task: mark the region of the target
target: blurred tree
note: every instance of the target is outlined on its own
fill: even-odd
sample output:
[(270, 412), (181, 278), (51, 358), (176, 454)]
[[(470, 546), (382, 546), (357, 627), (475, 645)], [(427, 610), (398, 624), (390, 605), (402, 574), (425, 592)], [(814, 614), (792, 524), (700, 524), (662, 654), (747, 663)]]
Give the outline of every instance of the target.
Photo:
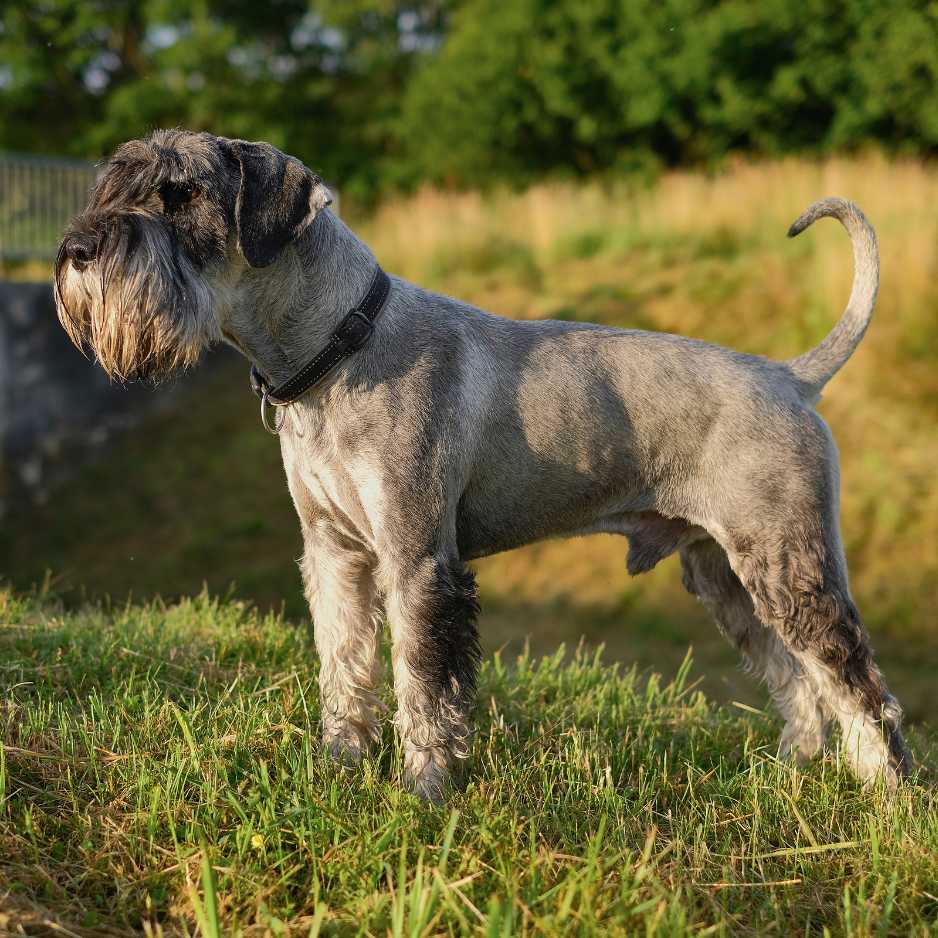
[(408, 177), (401, 167), (401, 105), (415, 62), (438, 51), (452, 12), (460, 5), (461, 0), (418, 0), (411, 2), (396, 0), (321, 0), (316, 6), (323, 19), (331, 25), (341, 39), (343, 52), (339, 110), (347, 121), (354, 125), (356, 145), (349, 155), (354, 164), (341, 177), (355, 180), (353, 188), (359, 195), (399, 185)]
[(938, 5), (930, 0), (761, 0), (580, 0), (564, 3), (557, 0), (468, 0), (454, 17), (444, 47), (417, 70), (406, 91), (402, 137), (407, 143), (404, 161), (414, 177), (452, 184), (479, 185), (494, 176), (524, 182), (549, 170), (580, 173), (652, 162), (691, 163), (712, 160), (733, 149), (769, 153), (859, 146), (874, 141), (888, 149), (933, 150), (938, 144)]
[(262, 4), (247, 0), (0, 0), (0, 148), (101, 157), (120, 141), (158, 126), (181, 125), (228, 135), (267, 139), (308, 161), (354, 198), (427, 180), (473, 186), (504, 179), (522, 183), (548, 172), (587, 173), (655, 164), (707, 163), (732, 150), (772, 153), (877, 145), (924, 154), (938, 147), (938, 2), (925, 0), (623, 0), (270, 0)]
[(123, 140), (159, 126), (181, 125), (226, 135), (265, 139), (302, 157), (349, 192), (369, 195), (382, 179), (382, 167), (396, 146), (400, 102), (413, 59), (438, 47), (447, 12), (456, 1), (331, 0), (313, 5), (297, 0), (211, 2), (207, 0), (37, 0), (31, 4), (5, 3), (0, 20), (0, 147), (11, 150), (62, 153), (99, 158)]
[(938, 2), (870, 4), (868, 17), (861, 23), (851, 62), (856, 71), (860, 91), (844, 110), (833, 143), (861, 136), (876, 140), (908, 152), (934, 152), (938, 145)]

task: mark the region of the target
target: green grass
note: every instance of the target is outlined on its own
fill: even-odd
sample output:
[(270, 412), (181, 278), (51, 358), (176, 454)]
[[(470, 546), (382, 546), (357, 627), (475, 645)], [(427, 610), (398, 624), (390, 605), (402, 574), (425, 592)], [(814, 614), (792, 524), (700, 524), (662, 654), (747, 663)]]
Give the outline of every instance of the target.
[[(932, 792), (918, 784), (903, 785), (897, 794), (859, 786), (832, 756), (800, 773), (772, 757), (779, 725), (759, 710), (714, 706), (700, 691), (688, 661), (668, 680), (603, 663), (597, 653), (486, 660), (482, 671), (475, 739), (465, 784), (442, 810), (426, 806), (399, 789), (399, 758), (389, 729), (381, 751), (357, 771), (338, 770), (317, 750), (316, 666), (306, 633), (280, 618), (202, 596), (170, 605), (91, 607), (67, 613), (48, 598), (0, 593), (0, 649), (5, 689), (0, 711), (0, 933), (99, 936), (120, 934), (295, 935), (921, 935), (938, 933), (938, 809)], [(911, 737), (919, 758), (935, 767), (936, 738), (919, 729)]]
[[(683, 587), (674, 557), (638, 580), (625, 575), (625, 541), (611, 536), (539, 544), (478, 563), (485, 665), (469, 784), (442, 812), (423, 807), (399, 791), (393, 739), (360, 773), (338, 774), (316, 752), (315, 656), (299, 623), (308, 618), (294, 561), (302, 548), (276, 442), (260, 428), (243, 361), (230, 361), (73, 474), (43, 505), (18, 504), (0, 523), (0, 578), (19, 592), (0, 595), (3, 749), (0, 782), (0, 933), (107, 935), (128, 932), (255, 934), (702, 934), (938, 934), (938, 835), (932, 794), (911, 786), (892, 799), (860, 788), (830, 759), (800, 776), (771, 758), (779, 727), (762, 709), (766, 692), (738, 673), (738, 659)], [(672, 173), (651, 190), (554, 185), (492, 196), (423, 192), (357, 225), (388, 269), (510, 316), (559, 318), (674, 331), (781, 358), (801, 352), (827, 332), (850, 290), (849, 246), (832, 223), (789, 242), (783, 232), (809, 201), (830, 191), (856, 197), (878, 226), (884, 273), (876, 319), (861, 349), (829, 389), (822, 406), (841, 449), (843, 532), (853, 588), (891, 687), (906, 707), (915, 757), (936, 768), (938, 555), (936, 292), (938, 174), (930, 166), (862, 160), (744, 166), (712, 177)], [(577, 659), (536, 658), (584, 639)], [(45, 581), (59, 601), (20, 599)], [(680, 670), (689, 644), (694, 648), (694, 677)], [(230, 601), (187, 600), (203, 588)], [(592, 658), (599, 644), (619, 671)]]

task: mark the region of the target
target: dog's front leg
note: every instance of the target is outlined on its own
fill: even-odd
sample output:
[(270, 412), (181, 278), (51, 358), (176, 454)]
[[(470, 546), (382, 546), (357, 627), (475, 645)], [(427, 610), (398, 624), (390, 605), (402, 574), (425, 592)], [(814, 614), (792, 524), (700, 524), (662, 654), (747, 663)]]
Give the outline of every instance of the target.
[(347, 763), (357, 763), (367, 749), (380, 738), (379, 717), (381, 706), (377, 693), (380, 677), (379, 645), (381, 621), (370, 556), (319, 526), (304, 526), (304, 554), (300, 564), (314, 625), (315, 642), (320, 661), (320, 690), (323, 744), (336, 760)]
[(480, 655), (476, 619), (478, 612), (474, 576), (456, 557), (437, 554), (402, 564), (390, 573), (387, 594), (387, 609), (392, 638), (392, 659), (398, 711), (395, 721), (403, 749), (405, 779), (418, 796), (437, 803), (442, 802), (454, 761), (468, 757), (470, 736), (469, 721)]

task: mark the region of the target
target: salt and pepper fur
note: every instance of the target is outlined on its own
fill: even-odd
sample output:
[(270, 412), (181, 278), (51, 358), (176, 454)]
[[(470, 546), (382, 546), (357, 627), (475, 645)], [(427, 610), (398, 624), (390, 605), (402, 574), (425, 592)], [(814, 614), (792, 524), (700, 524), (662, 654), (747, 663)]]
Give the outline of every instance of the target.
[[(812, 206), (791, 228), (794, 235), (825, 215), (841, 220), (853, 240), (856, 279), (847, 310), (826, 341), (788, 364), (677, 336), (564, 322), (507, 320), (396, 278), (370, 342), (288, 409), (280, 439), (287, 482), (300, 519), (305, 547), (301, 565), (319, 653), (324, 742), (337, 759), (356, 762), (381, 735), (379, 640), (384, 617), (390, 624), (398, 728), (408, 782), (423, 798), (442, 799), (455, 763), (469, 753), (469, 722), (479, 656), (476, 589), (466, 561), (544, 538), (608, 531), (629, 537), (629, 572), (646, 572), (671, 553), (680, 553), (686, 583), (767, 685), (785, 721), (780, 752), (804, 760), (823, 750), (829, 724), (840, 723), (844, 754), (861, 778), (894, 781), (911, 767), (899, 727), (901, 712), (878, 671), (850, 593), (838, 522), (838, 455), (828, 428), (813, 408), (823, 386), (850, 356), (868, 326), (879, 280), (875, 236), (858, 207), (832, 198)], [(327, 208), (328, 192), (314, 173), (270, 146), (178, 131), (161, 131), (119, 149), (63, 245), (55, 268), (59, 318), (76, 344), (90, 346), (112, 376), (156, 375), (194, 362), (202, 348), (221, 338), (241, 350), (274, 385), (288, 378), (323, 347), (345, 312), (361, 302), (376, 269), (371, 251)], [(73, 262), (75, 237), (99, 246), (92, 263)]]

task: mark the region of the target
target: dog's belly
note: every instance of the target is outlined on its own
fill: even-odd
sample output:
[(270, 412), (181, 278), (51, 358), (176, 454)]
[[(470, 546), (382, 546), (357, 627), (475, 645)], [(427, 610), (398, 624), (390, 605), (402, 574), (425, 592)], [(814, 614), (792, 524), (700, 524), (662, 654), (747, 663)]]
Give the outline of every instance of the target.
[(478, 557), (510, 549), (547, 538), (570, 536), (625, 515), (654, 509), (653, 495), (637, 476), (627, 453), (607, 445), (580, 449), (579, 458), (568, 452), (534, 450), (524, 435), (501, 435), (498, 446), (484, 453), (468, 481), (457, 506), (457, 541), (462, 557)]
[(461, 512), (457, 519), (460, 555), (464, 559), (475, 559), (519, 547), (541, 539), (574, 537), (597, 533), (612, 533), (626, 536), (629, 541), (628, 570), (633, 576), (651, 570), (660, 561), (684, 546), (708, 536), (705, 530), (681, 518), (669, 518), (655, 511), (619, 511), (611, 504), (605, 513), (591, 522), (564, 527), (543, 519), (541, 524), (514, 525), (493, 525), (490, 520), (479, 524), (470, 514)]
[[(600, 515), (590, 519), (559, 519), (555, 517), (546, 517), (535, 511), (523, 518), (515, 514), (506, 514), (499, 517), (483, 516), (461, 505), (457, 517), (457, 542), (460, 556), (465, 559), (474, 559), (517, 548), (544, 539), (567, 537), (607, 530), (604, 526), (607, 520)], [(609, 512), (609, 518), (617, 517), (614, 512)]]
[(520, 453), (514, 454), (512, 468), (485, 466), (472, 478), (457, 506), (457, 545), (462, 558), (473, 559), (520, 547), (540, 540), (572, 537), (595, 533), (617, 533), (628, 537), (630, 544), (628, 567), (633, 574), (652, 569), (658, 561), (706, 532), (663, 503), (662, 495), (633, 472), (629, 458), (615, 458), (609, 451), (586, 471), (584, 465), (540, 462), (535, 472)]

